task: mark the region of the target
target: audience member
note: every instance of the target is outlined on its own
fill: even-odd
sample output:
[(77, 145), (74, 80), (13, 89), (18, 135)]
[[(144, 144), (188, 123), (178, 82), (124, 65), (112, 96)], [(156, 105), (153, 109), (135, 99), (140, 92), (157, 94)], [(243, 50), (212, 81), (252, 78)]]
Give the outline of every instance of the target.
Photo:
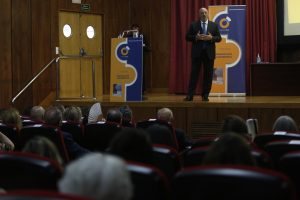
[(30, 118), (35, 121), (40, 121), (40, 122), (44, 121), (44, 119), (45, 109), (41, 106), (35, 106), (31, 108), (30, 113)]
[(172, 134), (170, 129), (165, 125), (159, 124), (153, 124), (146, 129), (146, 131), (150, 136), (152, 144), (162, 144), (167, 145), (176, 149), (177, 151), (177, 145), (175, 139)]
[(135, 127), (135, 125), (133, 121), (133, 118), (132, 111), (129, 107), (128, 105), (124, 106), (123, 106), (119, 108), (119, 109), (122, 114), (122, 126), (127, 127)]
[(296, 123), (292, 117), (285, 115), (284, 115), (277, 118), (273, 125), (273, 131), (284, 131), (294, 133), (298, 133), (299, 131), (298, 127)]
[(72, 162), (66, 167), (65, 172), (58, 184), (59, 190), (60, 192), (70, 194), (79, 195), (97, 200), (129, 200), (132, 196), (133, 191), (133, 187), (130, 179), (130, 175), (128, 171), (125, 163), (120, 159), (114, 156), (97, 153), (89, 153), (81, 158)]
[(0, 150), (14, 150), (15, 147), (13, 143), (7, 136), (0, 132)]
[(10, 109), (5, 109), (2, 113), (2, 123), (6, 124), (7, 125), (14, 126), (20, 130), (22, 127), (22, 123), (20, 115), (18, 110), (14, 108), (8, 108)]
[[(180, 151), (184, 150), (184, 149), (192, 144), (192, 142), (187, 138), (185, 133), (184, 130), (174, 127), (179, 150)], [(157, 115), (157, 119), (160, 120), (165, 121), (171, 123), (172, 123), (173, 119), (174, 119), (172, 110), (168, 108), (162, 108), (158, 110)]]
[(106, 120), (108, 122), (116, 123), (121, 125), (122, 123), (122, 114), (119, 109), (115, 108), (111, 108), (113, 109), (109, 109), (107, 113)]
[[(74, 140), (71, 134), (67, 132), (62, 131), (63, 136), (65, 144), (70, 156), (73, 158), (76, 158), (88, 152), (90, 152), (89, 151), (77, 144)], [(45, 113), (45, 120), (46, 124), (55, 126), (60, 127), (62, 122), (62, 114), (60, 110), (56, 107), (51, 107), (47, 109)]]
[(149, 137), (142, 129), (128, 128), (124, 128), (111, 142), (108, 152), (119, 156), (126, 160), (136, 161), (138, 162), (147, 163), (151, 163), (152, 159), (152, 148), (151, 141)]
[(75, 106), (70, 106), (66, 108), (64, 113), (63, 114), (63, 119), (67, 121), (77, 123), (81, 123), (82, 117), (82, 113), (80, 108)]
[(232, 164), (251, 165), (255, 165), (255, 161), (251, 154), (251, 152), (250, 147), (245, 138), (233, 132), (229, 132), (225, 133), (216, 140), (210, 147), (207, 153), (203, 159), (203, 164), (207, 165), (212, 164)]
[(27, 152), (37, 154), (42, 156), (47, 157), (58, 162), (61, 166), (63, 165), (63, 161), (61, 157), (57, 148), (54, 143), (47, 138), (42, 136), (37, 136), (26, 142), (26, 143), (22, 150), (23, 152)]
[(233, 132), (238, 134), (242, 136), (247, 138), (248, 140), (251, 138), (249, 138), (247, 126), (245, 120), (240, 117), (241, 116), (235, 115), (229, 115), (227, 116), (226, 116), (223, 122), (222, 131), (222, 133)]
[(101, 105), (98, 101), (98, 103), (93, 104), (90, 109), (89, 112), (88, 119), (88, 123), (96, 122), (98, 121), (102, 121), (103, 119), (103, 115), (101, 107)]

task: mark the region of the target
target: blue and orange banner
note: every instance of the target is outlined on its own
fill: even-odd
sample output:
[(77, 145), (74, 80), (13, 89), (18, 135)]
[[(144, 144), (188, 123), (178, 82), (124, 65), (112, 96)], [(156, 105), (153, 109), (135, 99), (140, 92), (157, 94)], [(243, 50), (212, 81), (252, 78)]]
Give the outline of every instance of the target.
[(212, 89), (211, 94), (240, 94), (245, 95), (246, 89), (246, 82), (245, 78), (246, 55), (245, 51), (246, 37), (246, 5), (227, 5), (225, 6), (209, 6), (209, 19), (217, 23), (219, 27), (220, 32), (222, 36), (222, 41), (216, 44), (216, 58), (214, 66), (214, 73)]
[(110, 88), (110, 101), (142, 101), (142, 89), (143, 59), (143, 38), (112, 38), (111, 43), (111, 65)]

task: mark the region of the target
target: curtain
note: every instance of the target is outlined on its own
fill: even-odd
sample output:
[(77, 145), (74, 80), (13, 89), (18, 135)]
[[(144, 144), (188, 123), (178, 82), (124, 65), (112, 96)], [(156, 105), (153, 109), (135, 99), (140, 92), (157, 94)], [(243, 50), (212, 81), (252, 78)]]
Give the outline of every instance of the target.
[[(247, 5), (246, 12), (246, 92), (249, 93), (250, 79), (249, 75), (251, 63), (255, 62), (257, 54), (259, 53), (263, 62), (272, 62), (276, 61), (276, 1), (272, 0), (193, 0), (171, 0), (171, 46), (170, 67), (169, 88), (169, 92), (172, 93), (182, 94), (187, 92), (189, 78), (191, 67), (191, 43), (185, 40), (185, 35), (189, 25), (193, 21), (198, 20), (198, 12), (199, 8), (204, 7), (208, 8), (211, 5)], [(198, 86), (202, 84), (202, 80), (200, 77), (198, 81)], [(195, 93), (202, 93), (198, 87)]]

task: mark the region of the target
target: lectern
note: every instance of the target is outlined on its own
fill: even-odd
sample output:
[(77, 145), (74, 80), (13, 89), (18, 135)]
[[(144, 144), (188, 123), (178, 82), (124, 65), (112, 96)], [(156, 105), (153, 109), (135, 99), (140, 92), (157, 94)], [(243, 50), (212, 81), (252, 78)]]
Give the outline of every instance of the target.
[(112, 38), (111, 43), (111, 66), (110, 89), (110, 100), (120, 102), (125, 101), (142, 101), (143, 63), (143, 38)]

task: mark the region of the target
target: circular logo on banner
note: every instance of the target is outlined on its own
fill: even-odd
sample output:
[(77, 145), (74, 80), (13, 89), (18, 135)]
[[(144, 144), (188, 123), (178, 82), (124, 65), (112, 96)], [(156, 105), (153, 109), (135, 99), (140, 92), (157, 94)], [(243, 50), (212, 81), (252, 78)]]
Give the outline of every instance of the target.
[(229, 27), (231, 19), (227, 16), (226, 18), (222, 18), (219, 23), (220, 27), (223, 29), (225, 29)]
[(127, 46), (123, 47), (120, 51), (122, 56), (127, 56), (129, 52), (130, 48)]

